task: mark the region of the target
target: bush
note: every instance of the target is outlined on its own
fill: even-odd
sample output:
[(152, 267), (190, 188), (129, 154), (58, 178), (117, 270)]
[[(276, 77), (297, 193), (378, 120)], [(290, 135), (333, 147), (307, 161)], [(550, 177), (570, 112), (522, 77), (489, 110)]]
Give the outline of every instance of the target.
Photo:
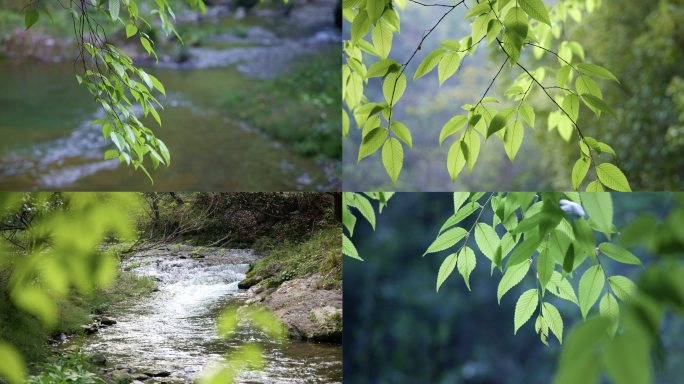
[(88, 361), (89, 356), (78, 351), (66, 354), (64, 358), (58, 359), (54, 364), (42, 363), (43, 368), (43, 372), (38, 375), (29, 377), (27, 382), (33, 384), (85, 384), (104, 383), (105, 381), (93, 373), (88, 371), (90, 364)]

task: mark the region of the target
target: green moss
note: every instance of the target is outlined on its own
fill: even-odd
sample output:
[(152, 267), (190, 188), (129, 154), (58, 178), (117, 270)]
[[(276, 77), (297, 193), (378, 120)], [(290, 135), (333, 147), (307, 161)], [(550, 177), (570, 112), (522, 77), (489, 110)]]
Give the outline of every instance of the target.
[(125, 271), (129, 271), (140, 266), (142, 264), (139, 262), (135, 262), (129, 265), (124, 268)]
[(342, 280), (341, 227), (337, 226), (332, 228), (328, 228), (313, 236), (306, 242), (298, 244), (291, 244), (286, 241), (274, 245), (271, 253), (254, 263), (250, 264), (246, 277), (259, 276), (264, 277), (263, 283), (269, 288), (276, 288), (285, 281), (308, 276), (315, 273), (319, 273), (321, 277), (317, 287), (331, 289), (339, 286), (339, 282)]

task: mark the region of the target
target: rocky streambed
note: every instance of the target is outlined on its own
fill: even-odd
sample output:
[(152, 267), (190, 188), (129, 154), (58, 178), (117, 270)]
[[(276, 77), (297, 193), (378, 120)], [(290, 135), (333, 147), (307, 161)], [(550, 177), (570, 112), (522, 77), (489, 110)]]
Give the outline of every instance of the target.
[[(341, 341), (341, 290), (337, 298), (333, 291), (314, 290), (315, 276), (286, 282), (276, 289), (258, 285), (247, 290), (238, 288), (238, 283), (244, 279), (249, 263), (258, 258), (251, 250), (235, 250), (177, 245), (169, 245), (128, 259), (122, 266), (144, 276), (150, 276), (157, 281), (158, 289), (150, 298), (117, 305), (97, 321), (82, 344), (82, 348), (91, 355), (111, 382), (177, 383), (193, 381), (225, 352), (250, 342), (262, 345), (266, 367), (263, 371), (244, 371), (239, 383), (342, 383), (342, 347), (338, 344), (309, 342), (304, 339), (325, 342)], [(216, 334), (216, 320), (222, 309), (232, 305), (247, 306), (252, 305), (270, 308), (285, 324), (294, 339), (284, 342), (277, 342), (247, 322), (242, 322), (234, 337), (223, 339)], [(77, 347), (66, 341), (67, 349)]]

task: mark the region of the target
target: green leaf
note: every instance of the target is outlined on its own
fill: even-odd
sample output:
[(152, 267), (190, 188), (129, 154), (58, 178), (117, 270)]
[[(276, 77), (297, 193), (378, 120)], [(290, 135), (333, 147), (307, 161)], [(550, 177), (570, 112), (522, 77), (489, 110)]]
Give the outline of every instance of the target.
[(606, 347), (602, 357), (603, 365), (610, 379), (616, 384), (648, 384), (653, 382), (653, 368), (651, 348), (648, 339), (643, 336), (639, 333), (634, 331), (623, 333), (619, 335)]
[(547, 290), (553, 294), (559, 297), (572, 302), (579, 305), (575, 292), (572, 286), (569, 281), (558, 272), (554, 271), (552, 276), (549, 282), (546, 287)]
[(565, 213), (563, 211), (560, 207), (556, 205), (558, 202), (550, 199), (544, 199), (541, 211), (539, 214), (539, 236), (544, 237), (550, 233), (560, 224), (561, 220), (565, 217)]
[(590, 160), (582, 156), (576, 163), (573, 168), (572, 175), (573, 189), (577, 190), (586, 176), (587, 173), (590, 167)]
[(524, 131), (523, 125), (520, 121), (516, 120), (510, 125), (506, 128), (503, 141), (504, 141), (504, 147), (507, 154), (514, 164), (514, 159), (523, 141)]
[(565, 88), (565, 85), (572, 69), (573, 68), (569, 65), (564, 65), (558, 70), (556, 78), (558, 87), (563, 88)]
[(362, 159), (370, 155), (376, 151), (382, 146), (384, 142), (387, 137), (387, 132), (384, 128), (378, 127), (374, 129), (364, 137), (360, 146), (358, 158), (357, 163)]
[(460, 115), (454, 117), (447, 122), (442, 129), (439, 142), (440, 146), (445, 138), (451, 135), (459, 130), (464, 127), (467, 122), (468, 122), (468, 118), (464, 116)]
[(471, 17), (478, 16), (482, 14), (490, 11), (491, 9), (489, 2), (483, 2), (474, 6), (469, 10), (464, 18), (464, 20), (465, 20)]
[(26, 378), (26, 368), (24, 360), (21, 353), (10, 343), (0, 341), (0, 361), (4, 362), (0, 366), (0, 376), (4, 377), (12, 384), (21, 384), (25, 382)]
[(604, 189), (602, 185), (599, 181), (593, 181), (587, 185), (586, 192), (604, 192)]
[(608, 278), (609, 284), (615, 295), (623, 301), (629, 303), (635, 303), (638, 293), (638, 288), (632, 281), (625, 277), (616, 275)]
[(461, 145), (464, 157), (469, 168), (469, 171), (472, 172), (472, 169), (478, 157), (481, 144), (479, 137), (476, 132), (472, 130), (467, 130), (464, 134), (462, 138)]
[(572, 223), (572, 227), (575, 240), (575, 247), (580, 247), (581, 251), (585, 254), (595, 254), (595, 240), (593, 232), (586, 220), (584, 218), (580, 218), (580, 219)]
[(453, 194), (454, 206), (454, 212), (457, 213), (459, 212), (459, 209), (462, 205), (468, 198), (471, 194), (468, 192), (454, 192)]
[(542, 1), (543, 0), (518, 0), (519, 6), (531, 17), (541, 22), (546, 24), (551, 28), (551, 23), (547, 9)]
[(575, 253), (574, 244), (571, 243), (566, 251), (563, 262), (563, 270), (564, 274), (568, 274), (572, 272), (574, 270), (575, 262)]
[[(345, 201), (343, 205), (343, 223), (349, 232), (350, 236), (353, 236), (353, 230), (356, 223), (356, 218), (350, 211), (348, 206), (347, 205), (347, 201), (345, 196)], [(344, 194), (352, 194), (348, 192)]]
[(542, 314), (549, 328), (557, 337), (560, 343), (562, 344), (563, 323), (560, 314), (556, 308), (552, 304), (548, 303), (542, 303)]
[(470, 247), (464, 247), (461, 251), (458, 258), (458, 268), (459, 272), (463, 277), (466, 284), (470, 291), (469, 278), (470, 274), (474, 269), (476, 265), (476, 260), (474, 252)]
[(606, 293), (600, 302), (599, 307), (601, 317), (609, 320), (609, 325), (607, 329), (608, 334), (612, 339), (615, 335), (618, 327), (619, 319), (619, 308), (618, 304), (616, 300), (610, 293)]
[(156, 89), (158, 89), (165, 97), (165, 90), (161, 82), (155, 77), (151, 75), (147, 74), (147, 75)]
[(530, 264), (529, 262), (524, 262), (513, 266), (506, 270), (498, 286), (497, 293), (499, 305), (502, 296), (514, 286), (518, 284), (522, 280), (529, 270)]
[(356, 45), (356, 43), (364, 37), (371, 29), (372, 23), (368, 16), (368, 12), (365, 10), (358, 12), (352, 23), (351, 32), (351, 39), (352, 45)]
[(462, 139), (452, 144), (450, 148), (448, 153), (447, 164), (448, 171), (453, 183), (461, 171), (466, 163), (465, 157), (461, 147)]
[(563, 110), (569, 115), (573, 122), (577, 121), (579, 113), (579, 98), (574, 94), (568, 94), (563, 101), (562, 106)]
[(461, 46), (460, 42), (456, 40), (448, 40), (441, 42), (439, 45), (451, 51), (456, 51), (460, 50)]
[(440, 268), (438, 275), (436, 290), (438, 292), (441, 285), (452, 272), (456, 266), (457, 260), (457, 254), (455, 253), (448, 256), (443, 262)]
[(12, 300), (16, 306), (36, 316), (49, 328), (55, 324), (58, 315), (56, 309), (47, 293), (36, 286), (23, 286), (12, 290)]
[(446, 231), (437, 238), (430, 246), (423, 256), (427, 254), (441, 251), (449, 248), (454, 245), (464, 237), (467, 233), (465, 229), (459, 227), (455, 227)]
[(475, 239), (477, 244), (481, 251), (485, 256), (491, 260), (494, 260), (494, 257), (496, 250), (500, 245), (500, 240), (494, 229), (485, 223), (480, 222), (475, 225)]
[(492, 97), (484, 97), (481, 102), (481, 104), (487, 103), (490, 102), (494, 102), (498, 103), (500, 102), (496, 99)]
[(519, 233), (527, 232), (538, 226), (540, 217), (538, 214), (527, 214), (525, 218), (517, 225), (509, 231), (512, 235), (521, 234)]
[(439, 62), (438, 71), (440, 86), (440, 88), (444, 81), (450, 77), (456, 72), (458, 68), (464, 53), (459, 53), (450, 51), (445, 54)]
[(542, 240), (537, 234), (531, 234), (525, 237), (524, 241), (516, 247), (508, 261), (506, 265), (507, 270), (521, 263), (527, 262), (528, 260), (533, 254), (537, 249)]
[(524, 92), (524, 90), (521, 86), (517, 85), (515, 85), (506, 90), (504, 94), (507, 95), (516, 95), (520, 94)]
[(572, 51), (573, 52), (583, 60), (585, 60), (585, 53), (583, 48), (578, 42), (574, 41), (569, 43), (569, 46)]
[(410, 132), (406, 126), (399, 122), (395, 121), (390, 124), (391, 131), (395, 134), (395, 136), (399, 139), (406, 143), (412, 150), (412, 137)]
[(134, 25), (130, 24), (126, 26), (126, 32), (127, 38), (129, 38), (133, 36), (138, 32), (138, 28)]
[(579, 287), (579, 296), (580, 306), (583, 317), (585, 320), (588, 313), (591, 308), (598, 299), (604, 286), (605, 275), (599, 264), (587, 269), (580, 280)]
[(403, 164), (403, 149), (401, 143), (396, 138), (388, 138), (383, 146), (382, 155), (383, 163), (389, 175), (392, 179), (394, 184), (395, 185)]
[(366, 11), (368, 12), (368, 16), (371, 23), (376, 24), (376, 21), (378, 21), (383, 13), (385, 8), (385, 0), (367, 0), (366, 5)]
[(376, 220), (374, 211), (369, 201), (363, 196), (357, 193), (352, 196), (354, 196), (352, 201), (354, 206), (359, 210), (366, 219), (372, 226), (373, 230), (375, 230), (375, 226)]
[(445, 54), (446, 49), (442, 48), (438, 48), (427, 55), (421, 63), (418, 68), (413, 78), (414, 82), (418, 78), (423, 76), (431, 71), (440, 61)]
[(406, 76), (403, 74), (397, 72), (395, 73), (390, 73), (385, 79), (383, 83), (383, 93), (388, 104), (391, 105), (395, 105), (399, 100), (403, 94), (406, 88)]
[(349, 127), (350, 123), (348, 114), (344, 108), (342, 108), (342, 131), (344, 138), (348, 137)]
[(400, 33), (400, 20), (398, 12), (396, 10), (387, 8), (381, 17), (384, 20), (392, 26), (396, 31)]
[(517, 334), (517, 330), (524, 324), (528, 321), (536, 309), (539, 301), (538, 296), (538, 289), (530, 289), (522, 294), (516, 303), (514, 321), (514, 334)]
[(382, 20), (378, 20), (372, 32), (372, 37), (373, 45), (381, 58), (387, 58), (390, 52), (392, 44), (392, 36), (393, 38), (392, 28), (387, 22)]
[(494, 19), (493, 15), (489, 13), (483, 14), (477, 17), (477, 19), (473, 22), (472, 27), (472, 36), (473, 42), (479, 42), (482, 38), (486, 36), (488, 27), (490, 21)]
[(539, 278), (541, 287), (546, 287), (551, 279), (554, 273), (554, 269), (556, 262), (555, 258), (549, 252), (548, 247), (539, 253), (537, 260), (537, 271)]
[(527, 104), (523, 104), (518, 108), (518, 112), (525, 122), (527, 122), (534, 130), (535, 117), (535, 113), (532, 106), (531, 106)]
[(439, 233), (440, 234), (446, 229), (460, 222), (481, 207), (478, 202), (473, 202), (465, 205), (453, 215), (449, 217), (440, 230)]
[(618, 122), (619, 120), (615, 111), (605, 102), (599, 98), (593, 95), (584, 93), (586, 94), (582, 94), (582, 98), (585, 103), (586, 104), (593, 109), (597, 109), (608, 113), (612, 115)]
[(600, 78), (605, 79), (613, 80), (619, 83), (618, 79), (609, 71), (604, 68), (597, 65), (591, 64), (583, 63), (576, 66), (581, 71), (591, 76)]
[(47, 8), (42, 5), (39, 5), (40, 8), (46, 13), (53, 23), (54, 23), (54, 20), (51, 15)]
[(493, 118), (489, 126), (487, 133), (487, 139), (493, 134), (499, 131), (504, 128), (513, 117), (516, 111), (512, 108), (505, 108), (496, 114)]
[(597, 174), (599, 179), (603, 184), (612, 189), (616, 191), (627, 192), (631, 192), (631, 189), (627, 180), (624, 174), (615, 165), (608, 163), (603, 163), (597, 167)]
[(109, 11), (112, 21), (115, 22), (119, 19), (118, 18), (120, 7), (119, 0), (109, 0)]
[(35, 10), (29, 10), (25, 15), (25, 22), (26, 30), (27, 30), (34, 24), (38, 21), (39, 17), (39, 12)]
[(599, 229), (600, 231), (604, 233), (609, 240), (612, 229), (613, 209), (612, 200), (609, 193), (597, 193), (595, 192), (589, 193), (584, 192), (580, 193), (582, 204), (586, 212)]
[(511, 7), (506, 15), (504, 22), (503, 47), (508, 56), (511, 67), (517, 63), (520, 56), (520, 52), (528, 33), (528, 20), (526, 15), (522, 8), (518, 7)]
[(489, 46), (492, 42), (496, 41), (496, 39), (501, 31), (502, 25), (500, 21), (494, 19), (489, 21), (487, 29), (487, 46)]
[(390, 72), (390, 71), (398, 66), (400, 69), (400, 66), (395, 60), (391, 59), (382, 59), (374, 63), (373, 63), (366, 73), (365, 78), (380, 77), (384, 76)]
[(343, 234), (343, 253), (353, 258), (359, 259), (360, 260), (364, 260), (359, 257), (357, 250), (351, 241), (351, 240), (347, 238), (347, 236)]
[(622, 263), (636, 265), (643, 265), (638, 258), (628, 251), (621, 247), (615, 244), (609, 243), (601, 243), (599, 246), (599, 250), (603, 253), (615, 260)]
[(110, 159), (117, 158), (119, 157), (119, 152), (114, 150), (109, 150), (105, 152), (104, 160), (106, 161)]

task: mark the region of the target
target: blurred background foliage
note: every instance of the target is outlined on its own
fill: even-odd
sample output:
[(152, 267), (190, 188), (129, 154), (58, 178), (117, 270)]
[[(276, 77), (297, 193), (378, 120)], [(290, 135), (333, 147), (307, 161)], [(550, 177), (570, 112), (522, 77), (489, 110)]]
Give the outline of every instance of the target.
[[(356, 383), (412, 383), (419, 382), (442, 383), (549, 383), (556, 371), (559, 354), (562, 348), (556, 339), (549, 339), (549, 348), (540, 342), (532, 323), (525, 324), (515, 336), (513, 318), (517, 296), (534, 286), (533, 274), (529, 274), (497, 304), (496, 293), (501, 274), (497, 269), (492, 277), (487, 259), (476, 250), (478, 264), (470, 277), (472, 292), (467, 289), (461, 277), (454, 274), (435, 293), (435, 280), (441, 264), (450, 251), (420, 257), (435, 238), (440, 227), (453, 212), (453, 199), (450, 193), (401, 193), (395, 195), (377, 219), (376, 231), (364, 220), (359, 220), (352, 240), (365, 262), (346, 258), (345, 263), (345, 306), (347, 327), (356, 331), (344, 334), (344, 379)], [(684, 374), (684, 320), (669, 313), (662, 323), (660, 339), (663, 349), (655, 363), (655, 383), (678, 383)], [(618, 228), (641, 213), (650, 212), (663, 219), (674, 207), (673, 195), (665, 193), (639, 193), (635, 194), (613, 194), (614, 222)], [(567, 337), (572, 326), (583, 322), (579, 308), (568, 301), (553, 297), (550, 302), (557, 307), (564, 320), (564, 332)], [(638, 282), (644, 269), (607, 260), (603, 263), (611, 275), (623, 275)], [(632, 251), (646, 266), (656, 260), (644, 248), (637, 248)], [(571, 281), (577, 292), (578, 278), (588, 266), (587, 261)], [(486, 208), (480, 221), (491, 222), (492, 212)], [(458, 225), (470, 229), (475, 218), (470, 217)], [(597, 304), (587, 318), (599, 317)], [(595, 232), (597, 242), (603, 241), (603, 235)]]
[[(598, 80), (605, 99), (617, 112), (620, 122), (604, 115), (599, 121), (586, 106), (581, 107), (579, 125), (583, 133), (613, 147), (619, 157), (600, 160), (613, 163), (623, 170), (635, 191), (681, 190), (684, 185), (684, 160), (678, 154), (684, 153), (684, 33), (681, 20), (684, 16), (684, 0), (637, 1), (603, 0), (601, 7), (592, 14), (584, 11), (581, 23), (569, 18), (561, 40), (580, 42), (584, 49), (587, 61), (607, 68), (620, 80), (620, 84), (605, 80)], [(460, 105), (474, 103), (480, 98), (506, 56), (500, 50), (482, 45), (472, 57), (466, 56), (458, 72), (440, 87), (436, 72), (410, 83), (394, 116), (413, 131), (414, 150), (406, 151), (402, 174), (395, 188), (386, 176), (379, 156), (356, 163), (361, 134), (353, 132), (343, 141), (345, 190), (394, 190), (417, 191), (474, 190), (572, 190), (571, 171), (579, 156), (576, 134), (566, 143), (556, 131), (547, 132), (548, 113), (558, 109), (538, 87), (534, 87), (528, 102), (536, 111), (536, 130), (526, 129), (525, 138), (515, 164), (510, 163), (498, 138), (483, 143), (478, 162), (472, 173), (462, 172), (453, 184), (450, 180), (445, 165), (450, 141), (438, 147), (439, 133), (450, 117), (465, 114)], [(433, 26), (445, 11), (439, 7), (425, 7), (409, 2), (406, 12), (400, 12), (402, 31), (395, 36), (390, 57), (403, 64), (413, 53), (425, 31)], [(406, 71), (410, 77), (427, 54), (438, 47), (438, 42), (470, 36), (471, 24), (462, 20), (468, 9), (459, 6), (427, 38)], [(498, 99), (497, 109), (518, 106), (502, 96), (522, 70), (505, 67), (488, 94)], [(558, 70), (558, 59), (548, 52), (539, 61), (533, 56), (531, 47), (525, 47), (520, 64), (530, 69), (545, 65)], [(372, 78), (365, 92), (371, 101), (384, 99), (379, 88)], [(555, 72), (548, 71), (543, 83), (555, 85)], [(345, 21), (344, 38), (348, 40), (351, 24)], [(585, 185), (596, 175), (591, 171)], [(575, 54), (572, 63), (582, 62)], [(550, 49), (558, 52), (557, 42)]]

